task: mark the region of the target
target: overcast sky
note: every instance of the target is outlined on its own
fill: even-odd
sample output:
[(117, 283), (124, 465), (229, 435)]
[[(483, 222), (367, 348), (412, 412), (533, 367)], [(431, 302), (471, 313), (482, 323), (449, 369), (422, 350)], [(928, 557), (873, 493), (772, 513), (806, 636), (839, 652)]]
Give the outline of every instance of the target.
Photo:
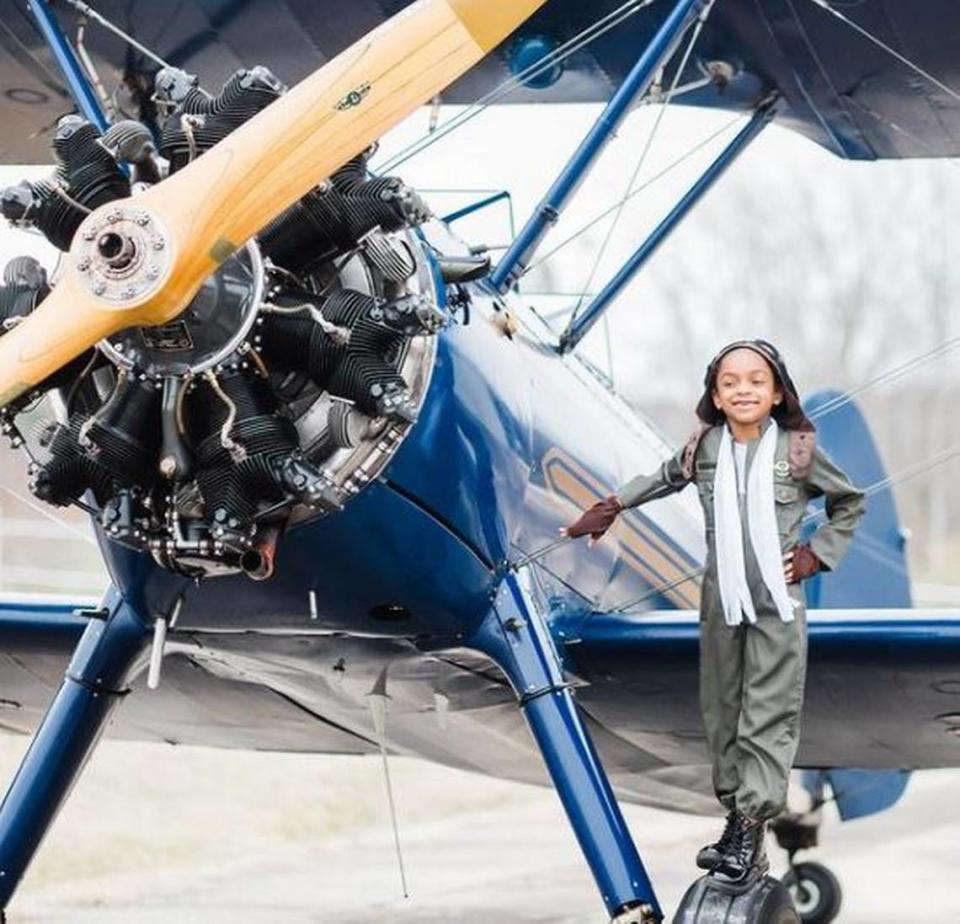
[[(960, 331), (955, 305), (960, 297), (960, 264), (953, 258), (954, 225), (960, 206), (956, 161), (846, 162), (775, 124), (755, 141), (607, 312), (616, 386), (678, 440), (690, 428), (705, 363), (724, 342), (741, 337), (765, 336), (779, 345), (802, 394), (830, 384), (849, 388), (923, 353)], [(419, 189), (439, 215), (483, 196), (482, 190), (510, 189), (517, 223), (522, 224), (599, 112), (596, 106), (521, 106), (490, 109), (400, 167), (397, 173)], [(724, 125), (727, 132), (628, 203), (595, 275), (594, 290), (607, 280), (743, 122), (730, 114), (671, 107), (636, 181), (641, 184)], [(955, 439), (949, 420), (960, 365), (954, 350), (898, 381), (896, 387), (941, 389), (937, 407), (921, 415), (890, 401), (889, 385), (869, 395), (864, 408), (892, 471), (923, 460)], [(542, 254), (623, 196), (657, 113), (645, 108), (631, 113), (545, 244)], [(605, 221), (524, 280), (526, 294), (545, 289), (575, 293), (585, 285), (607, 227)], [(943, 496), (923, 493), (926, 484), (954, 485), (957, 459), (905, 485), (916, 494), (914, 522), (925, 522), (948, 508)], [(456, 225), (472, 241), (501, 246), (510, 240), (507, 210), (501, 204)], [(51, 265), (55, 255), (38, 236), (0, 227), (0, 264), (16, 254), (34, 253)], [(426, 132), (430, 112), (422, 109), (384, 139), (374, 167)], [(859, 310), (846, 361), (838, 364), (834, 352), (842, 314)], [(607, 363), (603, 325), (598, 324), (580, 347), (602, 366)], [(2, 185), (45, 173), (49, 168), (0, 167)], [(526, 296), (541, 309), (571, 309), (577, 299)], [(458, 110), (443, 108), (441, 123)]]
[[(671, 348), (676, 336), (675, 313), (681, 310), (694, 329), (707, 315), (723, 317), (725, 305), (707, 302), (713, 284), (722, 282), (725, 302), (736, 301), (743, 282), (771, 267), (751, 265), (751, 235), (769, 232), (785, 242), (780, 269), (802, 273), (801, 283), (817, 297), (828, 297), (842, 275), (874, 261), (877, 276), (899, 263), (896, 240), (882, 260), (877, 260), (876, 240), (863, 231), (895, 219), (901, 231), (950, 220), (960, 207), (956, 161), (845, 162), (800, 136), (772, 125), (754, 142), (608, 312), (617, 382), (629, 393), (639, 387), (638, 372)], [(405, 180), (423, 190), (437, 214), (443, 214), (493, 189), (511, 190), (516, 221), (522, 224), (600, 110), (594, 105), (500, 107), (488, 110), (397, 169)], [(711, 134), (728, 125), (727, 132), (634, 198), (626, 206), (594, 276), (593, 291), (603, 284), (742, 124), (729, 114), (674, 106), (669, 108), (636, 182), (641, 185)], [(545, 253), (623, 195), (655, 118), (655, 109), (639, 108), (628, 117), (541, 250)], [(610, 219), (574, 242), (525, 280), (525, 291), (580, 292), (586, 284)], [(731, 311), (729, 324), (714, 322), (704, 344), (692, 343), (692, 353), (643, 384), (644, 392), (659, 397), (693, 379), (721, 342), (743, 336), (776, 336), (779, 331), (752, 326), (749, 311), (735, 320)], [(457, 224), (457, 229), (472, 241), (501, 246), (510, 240), (506, 208), (500, 204)], [(381, 163), (425, 132), (430, 114), (422, 109), (386, 137), (374, 163)], [(0, 256), (43, 250), (38, 238), (4, 229), (0, 233)], [(807, 244), (813, 234), (827, 235), (828, 254), (811, 267)], [(584, 343), (592, 358), (606, 362), (601, 324)], [(911, 276), (920, 269), (906, 265), (896, 268), (896, 284), (905, 287), (903, 303), (910, 305)], [(539, 308), (570, 309), (576, 298), (537, 298)], [(27, 174), (23, 167), (0, 168), (0, 179), (5, 184)], [(769, 309), (776, 311), (776, 290), (769, 289)], [(441, 123), (459, 110), (444, 106)], [(948, 190), (948, 194), (926, 195), (931, 187)], [(890, 311), (890, 306), (877, 304), (873, 311)], [(802, 374), (806, 358), (795, 356)]]

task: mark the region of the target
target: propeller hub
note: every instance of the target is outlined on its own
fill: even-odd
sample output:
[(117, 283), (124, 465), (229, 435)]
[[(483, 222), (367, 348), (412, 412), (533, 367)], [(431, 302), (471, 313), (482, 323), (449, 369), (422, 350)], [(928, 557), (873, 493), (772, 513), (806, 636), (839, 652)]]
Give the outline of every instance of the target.
[(95, 211), (83, 221), (75, 238), (72, 253), (74, 265), (88, 289), (97, 297), (117, 308), (125, 308), (140, 303), (159, 289), (171, 266), (172, 248), (168, 234), (156, 216), (141, 207), (112, 203)]
[(136, 244), (132, 238), (109, 230), (99, 238), (97, 245), (98, 254), (103, 259), (107, 266), (116, 271), (122, 271), (127, 269), (132, 265), (137, 254)]

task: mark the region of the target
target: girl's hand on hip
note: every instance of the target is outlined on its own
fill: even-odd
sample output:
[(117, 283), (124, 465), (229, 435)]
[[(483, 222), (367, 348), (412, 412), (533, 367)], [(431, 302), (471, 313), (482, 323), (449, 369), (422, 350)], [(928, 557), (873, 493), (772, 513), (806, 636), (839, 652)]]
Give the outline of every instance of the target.
[(800, 544), (783, 554), (785, 579), (787, 583), (798, 582), (814, 574), (822, 569), (821, 561), (814, 551), (806, 544)]
[(793, 564), (794, 550), (791, 549), (783, 554), (784, 572), (786, 583), (790, 584), (794, 582)]

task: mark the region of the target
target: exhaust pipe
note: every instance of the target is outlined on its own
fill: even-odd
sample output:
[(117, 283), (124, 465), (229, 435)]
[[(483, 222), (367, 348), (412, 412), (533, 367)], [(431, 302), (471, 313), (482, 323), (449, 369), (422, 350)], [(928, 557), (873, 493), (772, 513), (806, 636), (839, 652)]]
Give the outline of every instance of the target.
[(270, 526), (262, 529), (255, 545), (243, 553), (240, 560), (240, 567), (249, 578), (256, 581), (263, 581), (268, 579), (273, 575), (275, 564), (276, 551), (281, 531), (281, 526)]

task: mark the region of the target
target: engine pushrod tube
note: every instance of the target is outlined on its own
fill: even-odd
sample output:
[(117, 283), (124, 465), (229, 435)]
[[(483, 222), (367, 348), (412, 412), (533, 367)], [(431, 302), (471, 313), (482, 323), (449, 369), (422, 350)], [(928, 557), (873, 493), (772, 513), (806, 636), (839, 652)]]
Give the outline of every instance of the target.
[(663, 915), (599, 756), (593, 744), (562, 671), (561, 659), (548, 625), (536, 608), (522, 573), (504, 575), (493, 598), (490, 611), (465, 644), (490, 656), (508, 678), (611, 917), (638, 905), (637, 921), (660, 921)]
[(756, 110), (749, 121), (718, 156), (664, 219), (644, 241), (618, 272), (597, 295), (580, 316), (567, 329), (561, 337), (557, 352), (566, 353), (573, 349), (588, 332), (660, 246), (733, 162), (770, 122), (775, 115), (776, 101), (768, 101)]
[(633, 102), (646, 92), (660, 68), (672, 55), (686, 30), (703, 9), (704, 0), (678, 0), (667, 19), (646, 47), (638, 60), (520, 233), (511, 245), (490, 277), (491, 284), (502, 293), (511, 287), (522, 275), (549, 229), (557, 222), (563, 209), (578, 188), (607, 142), (623, 120)]
[(76, 53), (64, 34), (55, 16), (46, 0), (29, 0), (29, 8), (32, 13), (40, 31), (50, 48), (65, 79), (69, 90), (81, 114), (103, 132), (109, 127), (109, 122)]
[(137, 611), (112, 588), (104, 602), (103, 618), (93, 618), (82, 635), (59, 690), (42, 721), (0, 807), (0, 907), (5, 909), (43, 838), (86, 763), (117, 702), (125, 695), (128, 679), (141, 663), (151, 634), (149, 628)]

